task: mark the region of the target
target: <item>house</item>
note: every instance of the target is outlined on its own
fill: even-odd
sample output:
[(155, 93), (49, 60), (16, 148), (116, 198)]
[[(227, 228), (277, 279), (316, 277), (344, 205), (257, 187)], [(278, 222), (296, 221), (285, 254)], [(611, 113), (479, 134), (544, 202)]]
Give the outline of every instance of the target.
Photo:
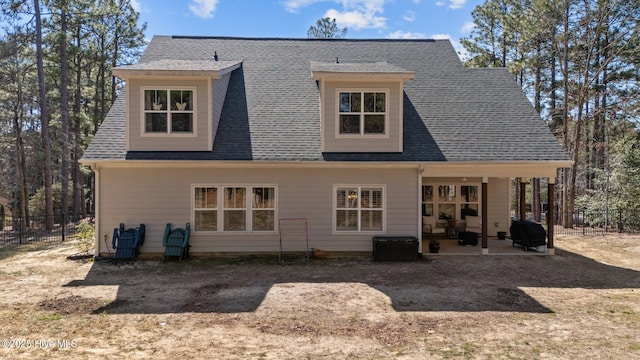
[[(371, 253), (373, 236), (422, 236), (423, 215), (435, 216), (438, 227), (454, 219), (463, 229), (466, 216), (479, 216), (482, 254), (490, 253), (486, 239), (510, 228), (511, 177), (541, 177), (553, 184), (558, 169), (571, 165), (568, 157), (506, 69), (465, 69), (448, 40), (414, 40), (288, 39), (155, 36), (137, 64), (113, 68), (113, 75), (126, 80), (125, 90), (120, 93), (81, 161), (96, 173), (96, 254), (108, 254), (112, 230), (121, 222), (130, 226), (144, 222), (147, 231), (142, 254), (161, 254), (164, 224), (191, 225), (191, 254), (273, 253), (279, 251), (279, 218), (306, 218), (310, 246), (334, 253)], [(548, 253), (553, 253), (553, 232), (549, 233)], [(553, 185), (548, 200), (553, 209)]]

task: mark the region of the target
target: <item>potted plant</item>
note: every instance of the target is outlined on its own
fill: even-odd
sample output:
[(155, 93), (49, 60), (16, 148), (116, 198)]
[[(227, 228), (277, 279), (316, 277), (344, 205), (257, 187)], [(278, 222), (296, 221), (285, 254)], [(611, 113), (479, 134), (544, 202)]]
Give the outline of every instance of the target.
[(429, 243), (429, 249), (430, 253), (438, 253), (440, 249), (440, 245), (438, 241), (432, 240)]

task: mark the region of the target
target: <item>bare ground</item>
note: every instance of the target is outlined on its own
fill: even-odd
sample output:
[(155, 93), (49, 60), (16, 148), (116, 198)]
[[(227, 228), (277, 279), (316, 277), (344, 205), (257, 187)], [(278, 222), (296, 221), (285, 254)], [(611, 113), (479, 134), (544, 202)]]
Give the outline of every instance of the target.
[(22, 359), (169, 358), (272, 359), (640, 359), (640, 236), (616, 234), (607, 236), (556, 239), (557, 256), (439, 256), (412, 263), (377, 263), (367, 259), (312, 260), (311, 264), (279, 264), (275, 258), (214, 259), (164, 263), (148, 261), (114, 265), (108, 261), (67, 260), (76, 251), (72, 244), (5, 245), (0, 248), (0, 358)]

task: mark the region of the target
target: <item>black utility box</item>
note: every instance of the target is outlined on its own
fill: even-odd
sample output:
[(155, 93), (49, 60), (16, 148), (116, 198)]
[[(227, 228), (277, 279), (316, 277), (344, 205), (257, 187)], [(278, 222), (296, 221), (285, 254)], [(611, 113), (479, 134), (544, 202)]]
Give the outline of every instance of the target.
[(520, 245), (525, 250), (530, 247), (534, 247), (546, 245), (546, 231), (541, 224), (530, 221), (513, 221), (510, 230), (511, 238), (513, 241), (513, 246)]
[(459, 239), (458, 241), (459, 245), (467, 245), (476, 246), (478, 243), (478, 238), (479, 234), (477, 232), (465, 231), (461, 231), (459, 234)]
[(373, 238), (373, 257), (375, 261), (414, 261), (419, 259), (418, 247), (419, 243), (417, 237), (408, 236), (404, 237), (400, 236), (392, 237), (377, 236)]

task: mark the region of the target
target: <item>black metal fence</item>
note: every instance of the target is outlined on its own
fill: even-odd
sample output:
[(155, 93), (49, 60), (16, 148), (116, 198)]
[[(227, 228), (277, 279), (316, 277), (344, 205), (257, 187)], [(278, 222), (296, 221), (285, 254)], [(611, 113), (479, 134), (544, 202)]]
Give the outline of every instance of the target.
[[(596, 210), (580, 209), (575, 211), (567, 216), (561, 215), (556, 218), (556, 233), (568, 235), (578, 235), (587, 236), (611, 233), (640, 233), (640, 212), (626, 209), (602, 209)], [(562, 223), (566, 219), (570, 220), (570, 225)]]
[(37, 242), (63, 242), (74, 235), (80, 219), (73, 221), (64, 215), (56, 215), (53, 220), (48, 222), (49, 217), (43, 216), (39, 217), (31, 216), (28, 221), (21, 217), (16, 217), (8, 216), (0, 220), (0, 243), (8, 243), (23, 244)]

